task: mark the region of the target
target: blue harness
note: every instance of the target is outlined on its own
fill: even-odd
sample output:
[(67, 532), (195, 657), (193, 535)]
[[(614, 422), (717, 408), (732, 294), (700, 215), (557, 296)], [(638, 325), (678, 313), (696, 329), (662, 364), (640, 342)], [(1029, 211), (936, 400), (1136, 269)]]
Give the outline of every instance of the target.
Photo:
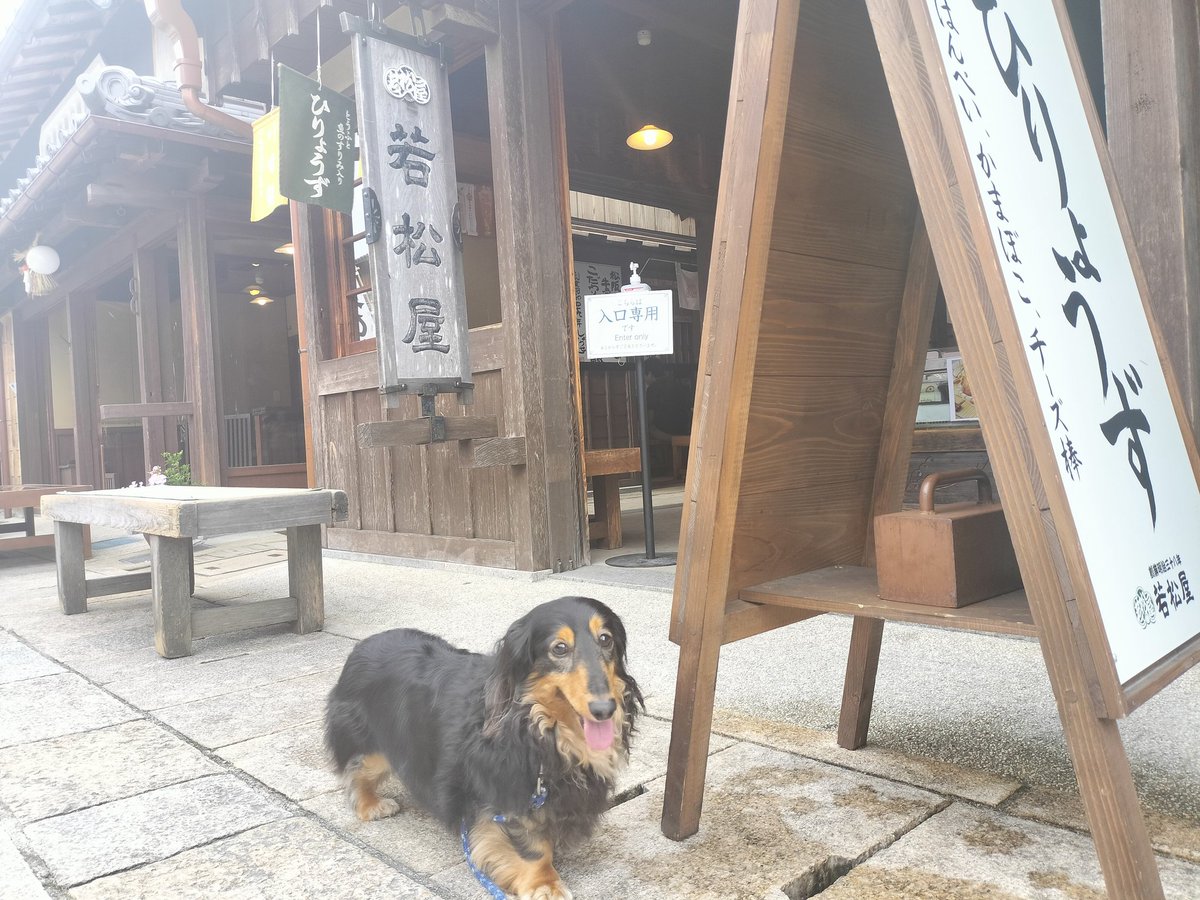
[[(474, 864), (471, 854), (467, 825), (463, 818), (460, 831), (462, 847), (467, 864), (472, 874), (494, 900), (507, 900), (508, 895), (502, 890), (484, 873)], [(530, 809), (539, 809), (545, 804), (547, 797), (547, 790), (544, 783), (543, 772), (540, 768), (538, 776), (535, 792), (530, 799)], [(494, 822), (502, 824), (508, 822), (508, 817), (502, 814), (492, 816)]]

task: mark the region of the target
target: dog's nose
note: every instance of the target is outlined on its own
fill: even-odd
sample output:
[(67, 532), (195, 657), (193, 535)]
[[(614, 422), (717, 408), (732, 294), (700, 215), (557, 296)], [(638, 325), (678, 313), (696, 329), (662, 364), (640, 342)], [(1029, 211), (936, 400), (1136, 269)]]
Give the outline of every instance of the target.
[(611, 699), (600, 701), (590, 701), (588, 705), (589, 712), (594, 719), (601, 721), (611, 718), (615, 711), (616, 707), (616, 700)]

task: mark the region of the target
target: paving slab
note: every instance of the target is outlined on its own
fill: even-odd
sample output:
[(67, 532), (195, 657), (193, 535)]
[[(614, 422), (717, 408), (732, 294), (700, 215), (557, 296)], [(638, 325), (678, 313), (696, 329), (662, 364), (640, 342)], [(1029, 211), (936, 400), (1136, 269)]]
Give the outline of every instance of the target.
[(432, 898), (436, 895), (386, 864), (307, 819), (290, 817), (131, 871), (109, 876), (70, 891), (70, 896), (79, 900), (135, 900), (139, 898), (204, 898), (219, 897), (237, 900), (367, 900), (371, 898)]
[[(620, 771), (617, 778), (614, 793), (618, 797), (628, 794), (631, 790), (662, 777), (666, 774), (671, 732), (670, 722), (648, 716), (643, 716), (639, 718), (628, 765)], [(736, 743), (733, 739), (722, 735), (714, 734), (710, 743), (709, 754), (725, 749)]]
[(291, 646), (301, 653), (307, 640), (321, 638), (321, 634), (295, 635), (289, 623), (215, 635), (193, 640), (193, 655), (166, 660), (154, 649), (153, 626), (148, 623), (143, 627), (134, 628), (141, 636), (120, 640), (120, 632), (109, 632), (97, 640), (83, 639), (57, 652), (55, 658), (63, 661), (95, 683), (107, 685), (115, 681), (130, 681), (142, 675), (158, 675), (172, 669), (211, 664), (215, 661), (237, 657), (264, 650)]
[[(846, 874), (818, 896), (825, 900), (883, 900), (901, 896), (937, 900), (952, 898), (1065, 898), (1069, 900), (1105, 900), (1104, 882), (1092, 842), (1087, 835), (956, 802)], [(1193, 900), (1200, 895), (1200, 865), (1159, 857), (1159, 868), (1167, 898)]]
[(871, 745), (852, 751), (837, 746), (836, 733), (808, 728), (791, 723), (760, 718), (735, 710), (719, 709), (714, 711), (713, 730), (736, 738), (762, 744), (882, 777), (992, 806), (999, 805), (1020, 789), (1021, 783), (1016, 780), (927, 758), (910, 756), (888, 748)]
[(217, 754), (253, 777), (297, 802), (340, 789), (339, 779), (334, 773), (324, 744), (323, 723), (318, 719), (303, 725), (222, 747)]
[(265, 649), (227, 656), (202, 665), (192, 666), (185, 665), (165, 666), (158, 670), (147, 670), (127, 679), (119, 679), (108, 683), (107, 688), (129, 702), (145, 710), (155, 710), (243, 691), (247, 689), (336, 667), (340, 669), (353, 646), (352, 641), (332, 635), (316, 633), (311, 635), (297, 636), (298, 640)]
[(0, 900), (46, 900), (49, 896), (43, 886), (11, 839), (4, 831), (0, 829), (0, 875)]
[[(1029, 787), (1022, 790), (1003, 806), (1003, 811), (1013, 815), (1075, 830), (1090, 833), (1081, 799), (1077, 793), (1071, 794), (1044, 788)], [(1200, 863), (1200, 823), (1143, 808), (1143, 814), (1155, 851)]]
[(0, 684), (0, 748), (18, 745), (78, 732), (88, 731), (140, 718), (140, 713), (110, 696), (73, 673), (65, 673)]
[(26, 825), (23, 832), (48, 867), (58, 885), (73, 886), (141, 864), (165, 858), (181, 851), (288, 816), (285, 806), (229, 774), (201, 778)]
[(192, 746), (168, 733), (161, 727), (141, 719), (106, 728), (54, 738), (0, 750), (0, 801), (22, 822), (55, 816), (207, 775), (221, 774), (225, 771)]
[(370, 822), (362, 822), (351, 811), (343, 791), (339, 790), (315, 797), (302, 803), (303, 807), (338, 831), (351, 836), (407, 869), (427, 877), (447, 869), (463, 859), (458, 837), (444, 828), (441, 823), (417, 807), (410, 805), (401, 785), (397, 779), (389, 777), (379, 786), (379, 794), (397, 799), (402, 809), (394, 816)]
[[(710, 756), (700, 833), (680, 843), (667, 839), (660, 830), (664, 781), (655, 781), (644, 793), (611, 810), (595, 836), (587, 844), (559, 856), (559, 870), (577, 900), (605, 900), (618, 896), (650, 900), (758, 898), (783, 888), (789, 896), (805, 896), (804, 885), (819, 882), (833, 860), (865, 857), (917, 825), (947, 802), (934, 794), (761, 746), (742, 743)], [(456, 895), (468, 896), (473, 879), (463, 864), (436, 876), (435, 882)]]
[(7, 632), (0, 632), (0, 685), (15, 681), (41, 677), (45, 675), (61, 673), (65, 671), (63, 667), (25, 644)]
[(301, 724), (319, 721), (323, 716), (326, 698), (341, 671), (339, 666), (315, 674), (267, 684), (157, 711), (155, 715), (162, 721), (202, 746), (214, 749), (289, 729)]

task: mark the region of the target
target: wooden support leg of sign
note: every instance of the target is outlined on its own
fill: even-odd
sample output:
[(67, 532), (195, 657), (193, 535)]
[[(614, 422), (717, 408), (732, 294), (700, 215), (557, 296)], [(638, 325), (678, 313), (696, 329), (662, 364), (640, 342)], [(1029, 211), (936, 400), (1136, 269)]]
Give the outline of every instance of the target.
[(728, 141), (724, 152), (709, 292), (721, 302), (708, 304), (699, 376), (701, 383), (692, 459), (686, 479), (676, 586), (670, 631), (681, 647), (661, 829), (667, 837), (680, 841), (698, 831), (708, 751), (717, 668), (730, 583), (733, 520), (728, 511), (736, 505), (742, 458), (738, 439), (744, 437), (753, 375), (753, 359), (767, 260), (767, 240), (750, 241), (750, 234), (770, 229), (786, 114), (788, 74), (791, 70), (798, 10), (795, 0), (744, 3), (740, 12), (732, 82), (728, 132), (739, 135), (737, 154)]

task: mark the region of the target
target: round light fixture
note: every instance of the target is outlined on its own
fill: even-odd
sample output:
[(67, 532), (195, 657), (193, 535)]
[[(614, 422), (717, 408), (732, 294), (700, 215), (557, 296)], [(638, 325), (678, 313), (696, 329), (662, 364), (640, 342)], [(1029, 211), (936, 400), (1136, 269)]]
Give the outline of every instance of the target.
[(58, 252), (52, 247), (45, 245), (34, 245), (27, 250), (25, 257), (25, 262), (29, 269), (39, 275), (51, 275), (58, 271), (61, 262)]
[(263, 306), (274, 302), (272, 298), (265, 294), (260, 293), (253, 296), (250, 302), (254, 305)]
[(664, 130), (653, 124), (647, 124), (627, 137), (626, 144), (633, 149), (644, 151), (659, 149), (666, 146), (672, 142), (674, 136), (671, 132)]

